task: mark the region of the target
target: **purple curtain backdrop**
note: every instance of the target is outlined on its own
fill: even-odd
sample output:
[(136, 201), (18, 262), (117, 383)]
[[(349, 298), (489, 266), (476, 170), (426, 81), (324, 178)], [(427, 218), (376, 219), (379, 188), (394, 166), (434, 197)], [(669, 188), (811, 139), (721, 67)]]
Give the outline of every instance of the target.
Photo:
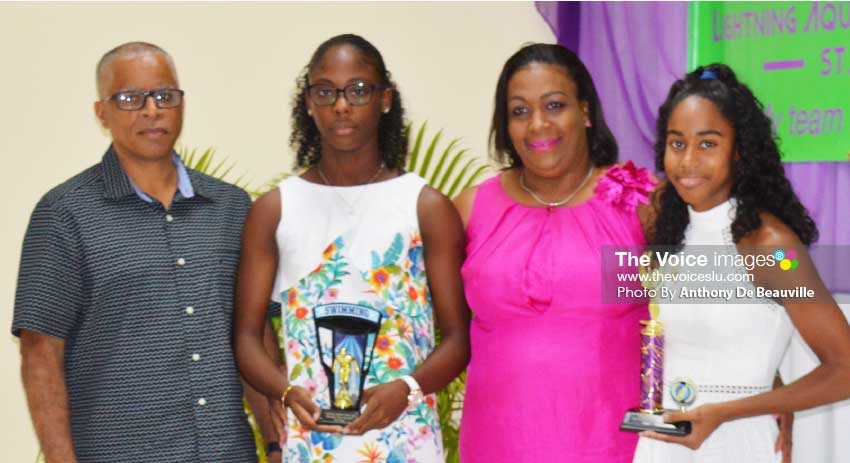
[[(632, 160), (637, 164), (653, 170), (653, 149), (657, 111), (673, 81), (687, 73), (688, 29), (688, 2), (536, 2), (537, 9), (550, 26), (561, 44), (575, 50), (590, 70), (600, 96), (607, 121), (618, 141), (621, 161)], [(799, 162), (785, 164), (786, 172), (797, 193), (817, 224), (820, 232), (819, 244), (850, 245), (850, 162)], [(850, 292), (850, 279), (845, 272), (827, 272), (823, 277), (834, 292)]]

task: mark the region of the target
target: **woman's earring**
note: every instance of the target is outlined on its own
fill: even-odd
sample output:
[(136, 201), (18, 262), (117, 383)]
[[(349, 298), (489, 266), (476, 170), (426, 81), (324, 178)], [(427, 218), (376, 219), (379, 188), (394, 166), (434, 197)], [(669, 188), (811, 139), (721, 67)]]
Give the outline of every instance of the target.
[(588, 119), (586, 119), (585, 122), (585, 126), (589, 128), (592, 127), (592, 124), (590, 120)]
[(389, 113), (390, 109), (388, 108), (384, 108), (383, 111), (384, 115), (385, 114)]

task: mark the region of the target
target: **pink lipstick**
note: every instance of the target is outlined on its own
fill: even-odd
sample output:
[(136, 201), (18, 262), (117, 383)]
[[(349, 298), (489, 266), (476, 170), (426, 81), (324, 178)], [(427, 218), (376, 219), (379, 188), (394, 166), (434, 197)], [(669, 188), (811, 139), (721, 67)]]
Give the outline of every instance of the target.
[(562, 140), (559, 138), (553, 138), (551, 139), (534, 141), (525, 143), (527, 146), (534, 151), (541, 152), (549, 151), (557, 145)]

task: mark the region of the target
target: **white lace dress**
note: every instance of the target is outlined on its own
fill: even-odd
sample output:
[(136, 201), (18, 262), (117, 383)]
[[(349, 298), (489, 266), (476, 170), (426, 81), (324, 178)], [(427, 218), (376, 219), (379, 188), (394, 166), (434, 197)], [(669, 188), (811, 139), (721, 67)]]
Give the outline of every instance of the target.
[[(778, 366), (789, 344), (793, 326), (784, 308), (770, 300), (759, 300), (754, 303), (700, 304), (660, 304), (660, 319), (665, 325), (664, 408), (677, 409), (666, 386), (679, 378), (692, 380), (698, 389), (697, 400), (691, 408), (707, 403), (723, 402), (761, 393), (771, 389)], [(764, 463), (781, 461), (781, 454), (773, 452), (778, 432), (777, 423), (771, 415), (765, 415), (725, 422), (695, 451), (682, 446), (645, 438), (639, 439), (634, 462), (639, 463)], [(708, 211), (696, 212), (689, 208), (690, 223), (685, 234), (685, 246), (719, 245), (734, 250), (730, 227), (734, 216), (734, 201), (730, 200)]]

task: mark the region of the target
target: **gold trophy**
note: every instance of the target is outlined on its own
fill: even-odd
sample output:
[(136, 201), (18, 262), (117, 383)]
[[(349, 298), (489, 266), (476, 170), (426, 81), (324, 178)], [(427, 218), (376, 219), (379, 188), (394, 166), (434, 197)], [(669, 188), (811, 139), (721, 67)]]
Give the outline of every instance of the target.
[(325, 425), (337, 425), (344, 426), (355, 420), (360, 414), (360, 403), (367, 376), (374, 357), (374, 347), (381, 324), (382, 313), (372, 308), (364, 305), (341, 303), (332, 303), (314, 307), (313, 311), (321, 365), (327, 377), (330, 396), (326, 402), (322, 397), (320, 404), (329, 404), (331, 408), (323, 408), (317, 423)]
[[(680, 436), (689, 434), (691, 429), (691, 422), (664, 423), (662, 416), (664, 412), (663, 399), (664, 324), (658, 320), (660, 310), (657, 296), (650, 298), (649, 308), (650, 320), (643, 320), (639, 322), (644, 326), (641, 332), (641, 389), (639, 406), (627, 411), (620, 426), (620, 430), (637, 432), (649, 430), (661, 433)], [(656, 268), (651, 270), (644, 266), (640, 266), (639, 271), (642, 277), (641, 284), (647, 291), (655, 293), (660, 279), (660, 270)], [(652, 251), (647, 251), (648, 255), (652, 258)]]
[(332, 369), (335, 374), (339, 384), (339, 391), (335, 396), (334, 406), (339, 409), (349, 409), (353, 408), (352, 398), (351, 398), (349, 382), (351, 377), (352, 369), (359, 376), (361, 371), (355, 359), (347, 351), (345, 347), (342, 347), (334, 360)]

